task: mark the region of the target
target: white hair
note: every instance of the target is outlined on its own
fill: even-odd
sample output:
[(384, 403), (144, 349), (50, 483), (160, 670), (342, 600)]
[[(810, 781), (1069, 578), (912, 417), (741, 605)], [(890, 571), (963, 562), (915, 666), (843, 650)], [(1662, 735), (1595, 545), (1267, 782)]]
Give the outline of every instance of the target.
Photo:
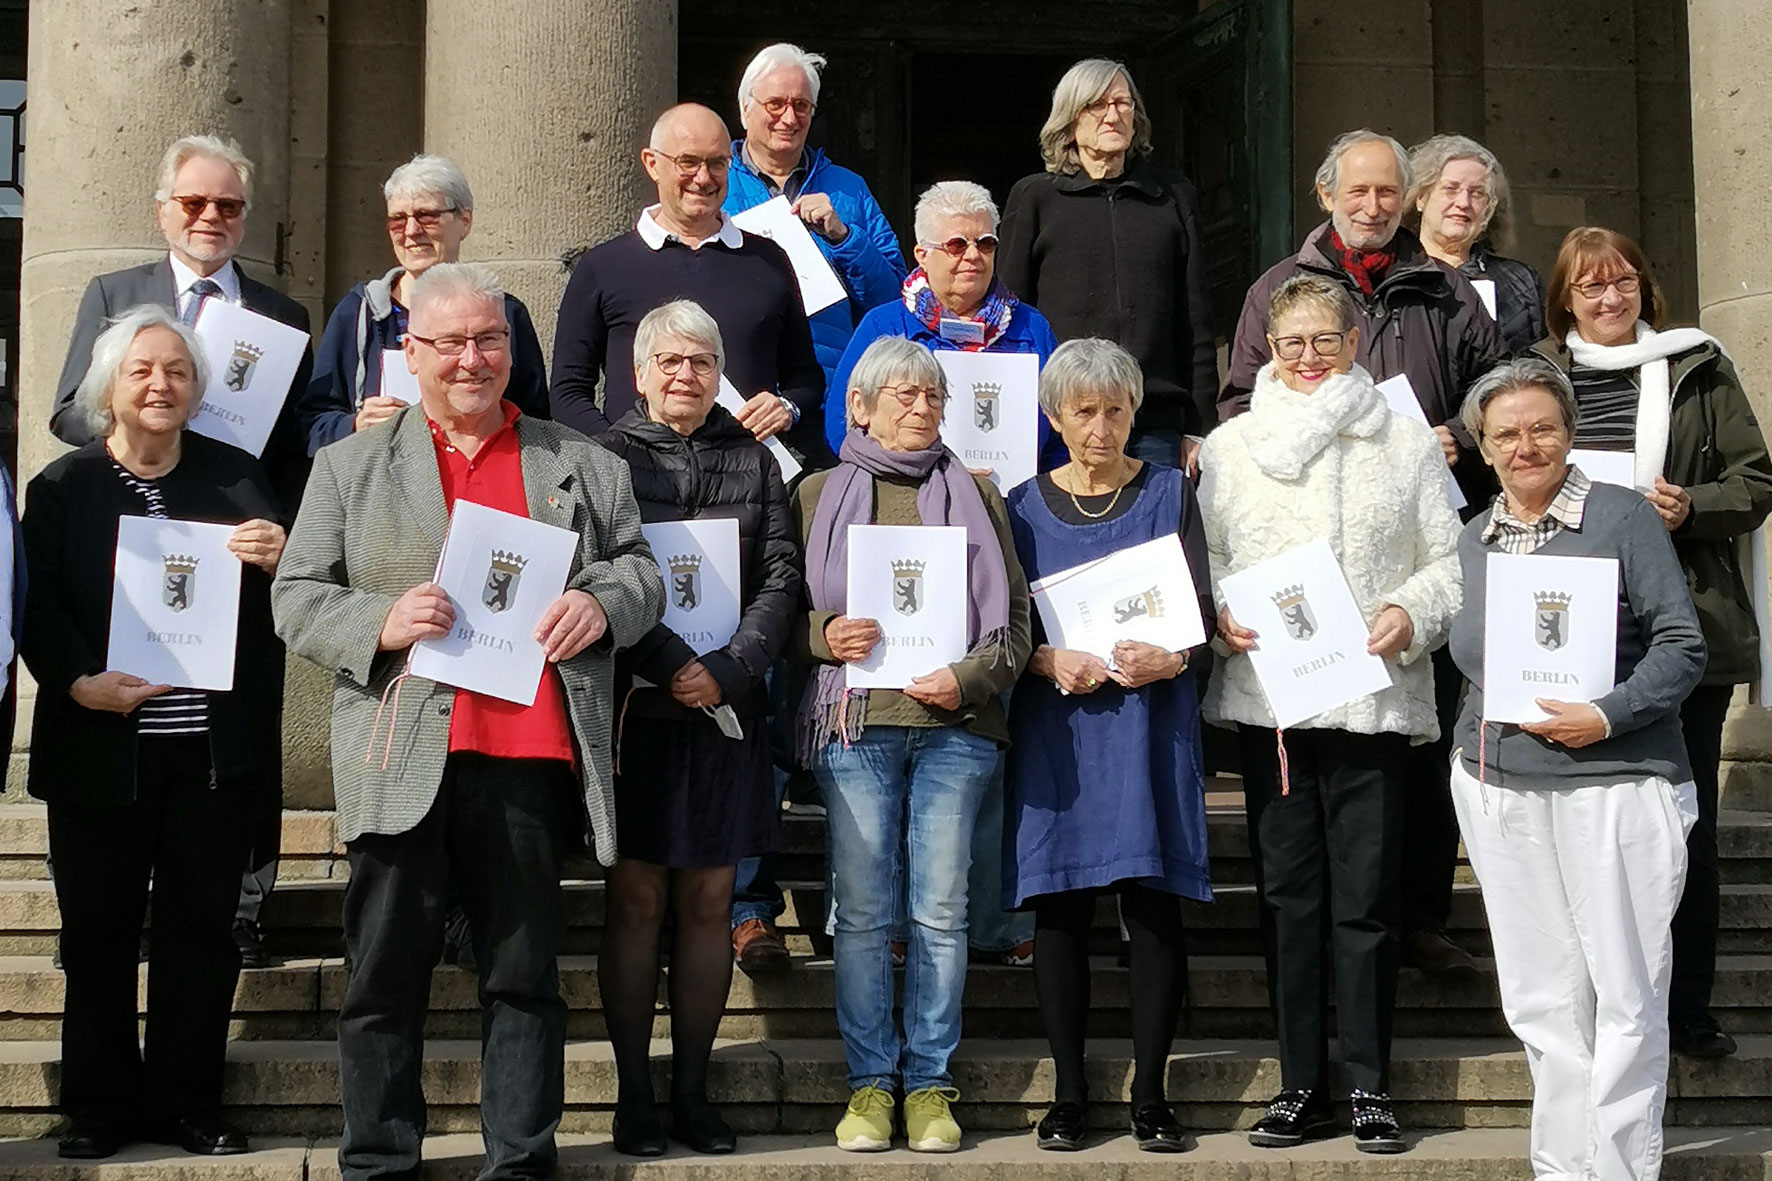
[(173, 142), (164, 153), (159, 166), (157, 186), (154, 196), (157, 203), (165, 203), (171, 199), (179, 170), (192, 159), (202, 157), (219, 159), (231, 166), (238, 177), (247, 208), (250, 209), (253, 187), (254, 166), (235, 141), (208, 135), (187, 135)]
[[(848, 383), (849, 392), (858, 394), (863, 409), (871, 414), (882, 389), (893, 383), (907, 380), (935, 388), (945, 395), (947, 391), (945, 371), (927, 347), (906, 337), (887, 336), (878, 338), (866, 348), (851, 372)], [(850, 427), (857, 425), (851, 400), (845, 396), (846, 421)]]
[(705, 347), (716, 355), (718, 369), (723, 370), (726, 358), (719, 326), (712, 316), (697, 302), (686, 299), (676, 299), (654, 308), (643, 317), (636, 329), (633, 351), (633, 364), (636, 375), (643, 370), (653, 354), (658, 339), (671, 336), (687, 339)]
[(156, 304), (142, 304), (128, 309), (111, 321), (94, 342), (89, 366), (76, 391), (74, 407), (96, 437), (107, 437), (116, 426), (112, 405), (113, 386), (120, 375), (129, 347), (142, 331), (152, 328), (165, 328), (175, 332), (181, 339), (193, 365), (193, 395), (187, 410), (187, 421), (197, 412), (209, 379), (209, 365), (194, 328), (182, 322), (166, 307)]
[(741, 115), (752, 100), (755, 88), (763, 78), (785, 67), (798, 67), (805, 75), (813, 105), (817, 105), (821, 87), (821, 72), (826, 63), (824, 57), (793, 44), (784, 42), (768, 45), (754, 56), (744, 70), (738, 88), (738, 102)]
[(1382, 143), (1391, 149), (1396, 159), (1401, 192), (1408, 193), (1412, 182), (1412, 172), (1408, 152), (1397, 139), (1366, 128), (1362, 128), (1341, 135), (1331, 144), (1314, 177), (1315, 186), (1332, 194), (1338, 189), (1342, 157), (1352, 148), (1364, 143)]
[(1058, 419), (1065, 404), (1075, 397), (1091, 395), (1126, 399), (1135, 414), (1143, 402), (1143, 376), (1138, 362), (1126, 349), (1113, 341), (1099, 338), (1080, 338), (1061, 343), (1041, 369), (1037, 396), (1041, 410), (1051, 419)]
[(432, 195), (444, 198), (451, 210), (468, 211), (473, 210), (473, 197), (465, 174), (451, 159), (438, 155), (421, 153), (395, 169), (383, 184), (384, 198), (389, 203), (400, 197), (409, 198)]
[(422, 308), (433, 302), (453, 298), (479, 299), (494, 304), (502, 317), (506, 316), (504, 289), (496, 273), (481, 263), (435, 263), (414, 280), (409, 295), (409, 317), (416, 320)]
[(1129, 153), (1133, 156), (1148, 154), (1152, 149), (1151, 122), (1141, 95), (1124, 63), (1102, 58), (1081, 60), (1068, 69), (1053, 90), (1051, 110), (1039, 136), (1042, 157), (1049, 172), (1061, 175), (1075, 174), (1082, 168), (1075, 137), (1075, 124), (1086, 109), (1105, 95), (1116, 78), (1124, 78), (1133, 103), (1133, 125)]
[(936, 223), (951, 217), (981, 215), (987, 218), (994, 233), (999, 221), (999, 210), (988, 189), (981, 185), (966, 181), (942, 181), (933, 185), (922, 194), (917, 203), (914, 215), (914, 231), (917, 241), (924, 245), (938, 245)]

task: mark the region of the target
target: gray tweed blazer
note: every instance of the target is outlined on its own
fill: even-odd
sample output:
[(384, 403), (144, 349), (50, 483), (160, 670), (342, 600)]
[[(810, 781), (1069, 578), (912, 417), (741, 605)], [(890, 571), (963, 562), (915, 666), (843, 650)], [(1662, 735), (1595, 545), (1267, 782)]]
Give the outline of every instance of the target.
[[(380, 757), (389, 740), (392, 694), (379, 732), (373, 731), (384, 691), (406, 664), (406, 652), (378, 652), (379, 631), (393, 602), (409, 588), (433, 579), (449, 523), (431, 435), (422, 409), (415, 407), (320, 450), (271, 592), (276, 627), (291, 651), (334, 671), (332, 762), (339, 837), (347, 842), (365, 833), (396, 834), (413, 828), (431, 809), (443, 777), (455, 689), (413, 676), (401, 684), (386, 770)], [(644, 538), (627, 465), (577, 432), (524, 415), (515, 421), (530, 517), (580, 533), (568, 586), (595, 595), (610, 619), (608, 635), (559, 667), (576, 741), (588, 815), (598, 859), (612, 865), (616, 849), (611, 753), (613, 651), (638, 641), (661, 619), (664, 601), (663, 583)]]

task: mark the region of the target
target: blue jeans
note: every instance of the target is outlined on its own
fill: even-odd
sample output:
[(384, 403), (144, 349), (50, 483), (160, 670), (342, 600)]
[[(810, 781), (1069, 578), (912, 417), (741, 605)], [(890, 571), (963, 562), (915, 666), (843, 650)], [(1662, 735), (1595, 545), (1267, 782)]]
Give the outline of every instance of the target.
[[(962, 997), (967, 965), (967, 882), (974, 826), (980, 804), (1003, 759), (995, 743), (955, 727), (933, 728), (874, 726), (848, 747), (830, 742), (816, 757), (814, 769), (826, 797), (831, 871), (837, 1019), (845, 1044), (851, 1091), (870, 1084), (889, 1088), (900, 1078), (906, 1092), (951, 1084), (948, 1062), (960, 1039)], [(894, 1019), (894, 986), (890, 947), (895, 907), (902, 886), (910, 922), (904, 989), (902, 1039)]]
[(1007, 952), (1034, 938), (1034, 913), (1003, 910), (1003, 834), (1005, 801), (1004, 760), (999, 759), (996, 770), (980, 802), (973, 834), (968, 890), (968, 921), (970, 946), (984, 952)]

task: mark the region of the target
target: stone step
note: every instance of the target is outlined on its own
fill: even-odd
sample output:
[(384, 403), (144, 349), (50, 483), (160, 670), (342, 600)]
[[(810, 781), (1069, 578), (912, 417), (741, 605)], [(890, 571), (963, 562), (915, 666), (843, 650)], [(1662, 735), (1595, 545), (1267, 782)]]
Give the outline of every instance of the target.
[[(829, 1134), (746, 1136), (732, 1157), (702, 1158), (677, 1145), (661, 1159), (638, 1160), (616, 1154), (603, 1134), (561, 1135), (558, 1181), (605, 1181), (617, 1177), (651, 1181), (837, 1181), (864, 1177), (872, 1181), (1073, 1181), (1080, 1176), (1107, 1181), (1457, 1181), (1531, 1181), (1526, 1132), (1520, 1128), (1471, 1128), (1406, 1134), (1412, 1149), (1402, 1156), (1381, 1157), (1359, 1154), (1347, 1135), (1283, 1151), (1254, 1149), (1239, 1133), (1205, 1132), (1189, 1152), (1178, 1155), (1141, 1154), (1117, 1126), (1074, 1154), (1041, 1152), (1027, 1133), (968, 1132), (960, 1152), (943, 1156), (913, 1153), (902, 1147), (861, 1157), (836, 1150)], [(52, 1139), (0, 1142), (0, 1176), (23, 1181), (338, 1181), (335, 1140), (261, 1138), (250, 1155), (205, 1160), (165, 1147), (135, 1146), (106, 1162), (59, 1162)], [(1768, 1181), (1772, 1176), (1772, 1133), (1760, 1128), (1668, 1129), (1662, 1181)], [(478, 1135), (430, 1136), (424, 1143), (425, 1181), (475, 1181), (484, 1160)]]
[[(720, 1040), (710, 1068), (709, 1094), (735, 1128), (748, 1133), (824, 1133), (835, 1125), (848, 1095), (843, 1046), (833, 1039)], [(1398, 1039), (1393, 1050), (1392, 1093), (1403, 1121), (1413, 1127), (1518, 1127), (1528, 1122), (1531, 1086), (1523, 1053), (1512, 1039)], [(321, 1041), (232, 1042), (223, 1094), (231, 1118), (259, 1135), (334, 1135), (339, 1125), (337, 1045)], [(1279, 1067), (1271, 1041), (1190, 1039), (1179, 1042), (1168, 1069), (1167, 1090), (1188, 1126), (1202, 1130), (1246, 1129), (1279, 1087)], [(980, 1131), (1030, 1128), (1052, 1101), (1053, 1074), (1044, 1039), (971, 1039), (962, 1044), (951, 1065), (961, 1125)], [(1733, 1058), (1708, 1062), (1673, 1059), (1665, 1121), (1677, 1126), (1763, 1125), (1772, 1095), (1772, 1037), (1751, 1035)], [(54, 1041), (0, 1043), (0, 1135), (41, 1135), (55, 1125), (59, 1047)], [(434, 1132), (477, 1131), (480, 1053), (478, 1040), (432, 1040), (421, 1076)], [(606, 1040), (569, 1042), (565, 1066), (566, 1109), (563, 1132), (606, 1131), (617, 1094), (614, 1057)], [(1089, 1087), (1105, 1126), (1117, 1118), (1109, 1104), (1128, 1101), (1132, 1068), (1129, 1042), (1107, 1039), (1089, 1043)], [(668, 1094), (669, 1042), (652, 1043), (654, 1086)]]

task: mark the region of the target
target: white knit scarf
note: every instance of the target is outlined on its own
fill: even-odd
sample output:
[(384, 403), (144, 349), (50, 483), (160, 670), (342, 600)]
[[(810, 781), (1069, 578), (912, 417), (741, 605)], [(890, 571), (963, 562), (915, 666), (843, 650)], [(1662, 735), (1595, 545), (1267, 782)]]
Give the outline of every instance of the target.
[(1641, 320), (1636, 322), (1636, 341), (1629, 345), (1603, 346), (1587, 342), (1572, 328), (1565, 342), (1575, 362), (1585, 367), (1609, 371), (1637, 369), (1639, 397), (1635, 428), (1633, 483), (1639, 491), (1650, 491), (1662, 473), (1669, 443), (1671, 413), (1670, 358), (1706, 343), (1721, 345), (1713, 337), (1693, 327), (1657, 332)]

